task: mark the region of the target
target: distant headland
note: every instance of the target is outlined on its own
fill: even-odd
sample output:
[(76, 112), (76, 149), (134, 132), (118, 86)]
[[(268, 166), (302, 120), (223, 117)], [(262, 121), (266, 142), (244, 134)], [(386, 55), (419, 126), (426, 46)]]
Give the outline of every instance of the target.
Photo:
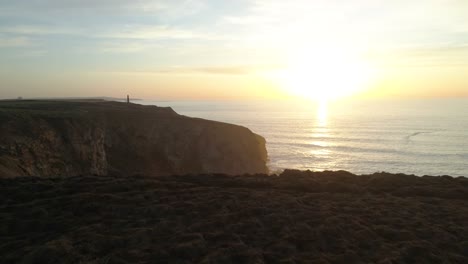
[(255, 173), (267, 173), (265, 139), (244, 127), (218, 122), (181, 116), (168, 107), (147, 106), (110, 101), (99, 98), (68, 99), (28, 100), (8, 100), (0, 101), (0, 135), (2, 139), (0, 143), (0, 177), (35, 176), (120, 175), (144, 174), (149, 175), (162, 175), (196, 173), (221, 173), (232, 174)]
[[(120, 98), (116, 97), (99, 96), (97, 97), (31, 97), (31, 98), (19, 96), (20, 97), (9, 99), (1, 99), (0, 102), (3, 101), (13, 101), (20, 100), (33, 101), (31, 100), (37, 101), (39, 100), (48, 101), (97, 101), (95, 100), (112, 101), (124, 102), (128, 99), (125, 97)], [(131, 98), (131, 101), (141, 101), (144, 99), (136, 98)]]

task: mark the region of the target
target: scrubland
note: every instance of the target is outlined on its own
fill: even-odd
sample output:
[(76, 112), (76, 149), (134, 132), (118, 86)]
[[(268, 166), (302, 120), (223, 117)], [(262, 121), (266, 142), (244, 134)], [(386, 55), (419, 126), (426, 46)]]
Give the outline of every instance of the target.
[(468, 178), (463, 178), (398, 175), (385, 173), (357, 176), (347, 172), (304, 172), (289, 170), (278, 176), (256, 175), (230, 176), (214, 174), (161, 177), (138, 176), (126, 177), (83, 176), (67, 178), (43, 178), (35, 177), (0, 179), (0, 263), (372, 263), (468, 263)]

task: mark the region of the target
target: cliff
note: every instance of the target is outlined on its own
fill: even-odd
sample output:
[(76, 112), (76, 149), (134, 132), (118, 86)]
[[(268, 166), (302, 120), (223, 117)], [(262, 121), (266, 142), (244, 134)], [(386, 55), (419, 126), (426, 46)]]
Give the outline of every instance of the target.
[(182, 116), (168, 108), (96, 100), (80, 101), (4, 101), (0, 102), (0, 177), (39, 176), (112, 175), (130, 175), (134, 174), (159, 175), (198, 173), (224, 173), (229, 174), (262, 173), (267, 171), (266, 163), (267, 157), (264, 139), (244, 127), (218, 122)]

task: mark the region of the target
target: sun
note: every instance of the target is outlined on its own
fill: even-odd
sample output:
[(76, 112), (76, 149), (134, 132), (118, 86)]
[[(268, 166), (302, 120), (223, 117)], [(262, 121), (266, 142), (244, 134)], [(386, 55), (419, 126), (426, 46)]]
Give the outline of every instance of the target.
[(277, 77), (282, 87), (289, 93), (299, 97), (303, 97), (321, 102), (325, 102), (331, 100), (352, 95), (366, 88), (371, 78), (371, 72), (369, 66), (362, 60), (355, 56), (332, 49), (322, 49), (305, 50), (298, 52), (290, 58), (285, 68), (277, 73)]

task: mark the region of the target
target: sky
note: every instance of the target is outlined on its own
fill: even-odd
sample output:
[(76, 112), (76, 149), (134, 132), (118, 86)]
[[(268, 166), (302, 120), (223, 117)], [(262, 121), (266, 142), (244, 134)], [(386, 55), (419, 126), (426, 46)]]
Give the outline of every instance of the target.
[(123, 97), (128, 93), (134, 97), (165, 100), (256, 99), (273, 99), (293, 97), (305, 97), (317, 99), (347, 97), (468, 97), (468, 1), (464, 0), (351, 0), (328, 0), (324, 1), (304, 0), (235, 0), (229, 1), (207, 0), (163, 0), (159, 1), (137, 0), (128, 1), (120, 0), (0, 0), (0, 98), (33, 97), (104, 96)]

